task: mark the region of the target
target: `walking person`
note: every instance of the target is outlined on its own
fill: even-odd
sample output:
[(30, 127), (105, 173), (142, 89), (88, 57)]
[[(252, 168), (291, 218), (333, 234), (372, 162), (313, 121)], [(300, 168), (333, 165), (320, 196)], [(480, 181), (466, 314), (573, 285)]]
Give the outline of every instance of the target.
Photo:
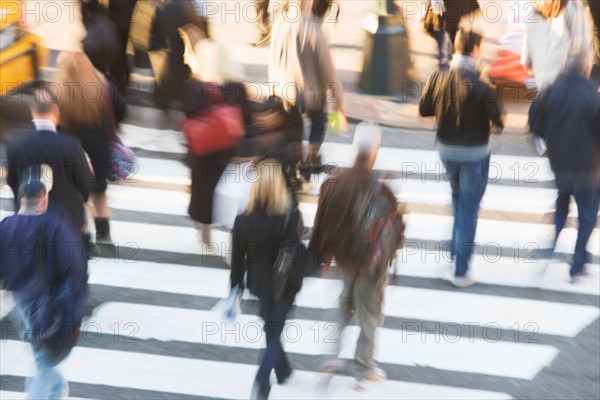
[[(84, 204), (88, 198), (89, 192), (95, 181), (80, 143), (77, 139), (57, 129), (60, 118), (60, 112), (57, 104), (57, 98), (45, 88), (37, 88), (29, 105), (33, 118), (34, 130), (17, 138), (7, 146), (7, 183), (13, 191), (15, 202), (15, 211), (19, 211), (20, 207), (19, 196), (19, 186), (24, 172), (29, 166), (46, 164), (51, 166), (54, 179), (52, 191), (49, 195), (48, 210), (64, 215), (65, 222), (70, 223), (78, 230), (82, 231), (84, 224)], [(83, 238), (89, 243), (89, 234)]]
[[(269, 81), (274, 83), (273, 88), (274, 94), (285, 100), (287, 109), (298, 114), (307, 114), (311, 121), (308, 151), (304, 163), (311, 165), (319, 164), (319, 152), (325, 137), (327, 107), (330, 103), (334, 110), (344, 112), (343, 99), (343, 88), (338, 78), (329, 49), (329, 44), (322, 30), (322, 18), (315, 17), (313, 9), (314, 0), (291, 0), (289, 5), (302, 14), (297, 18), (290, 18), (285, 11), (274, 21), (269, 63)], [(300, 140), (294, 145), (296, 154), (302, 155), (302, 144)], [(308, 172), (304, 179), (311, 177)], [(300, 132), (304, 131), (300, 126)]]
[(156, 79), (155, 100), (160, 109), (167, 110), (180, 105), (185, 80), (191, 77), (191, 71), (189, 66), (185, 64), (184, 59), (185, 46), (180, 33), (179, 29), (189, 24), (195, 25), (208, 37), (207, 27), (197, 13), (193, 0), (162, 0), (162, 5), (157, 7), (150, 33), (150, 51), (155, 52), (161, 49), (165, 55), (160, 64), (164, 64), (160, 70), (155, 70)]
[(200, 241), (206, 244), (211, 241), (211, 226), (213, 222), (214, 192), (220, 178), (231, 159), (235, 156), (237, 144), (227, 142), (224, 146), (222, 141), (229, 133), (240, 132), (239, 140), (243, 136), (244, 124), (242, 110), (237, 106), (243, 98), (233, 98), (229, 100), (231, 104), (224, 104), (223, 99), (223, 94), (218, 85), (190, 79), (186, 84), (183, 106), (186, 117), (182, 129), (188, 141), (190, 166), (192, 171), (191, 176), (191, 194), (188, 212), (196, 227)]
[(474, 250), (474, 243), (480, 203), (487, 187), (491, 149), (489, 141), (492, 124), (501, 130), (504, 125), (502, 104), (496, 89), (481, 79), (478, 64), (482, 36), (478, 33), (461, 29), (457, 35), (455, 53), (448, 71), (436, 72), (430, 77), (423, 91), (419, 107), (420, 116), (435, 116), (437, 121), (437, 135), (440, 157), (445, 168), (452, 192), (452, 205), (454, 220), (450, 250), (451, 256), (455, 261), (453, 284), (458, 287), (472, 286), (475, 282), (469, 275), (469, 262)]
[[(525, 36), (522, 53), (521, 62), (526, 68), (532, 71), (538, 94), (554, 82), (559, 75), (566, 69), (572, 70), (573, 66), (583, 67), (592, 61), (592, 41), (588, 19), (581, 1), (577, 0), (539, 0), (536, 4), (534, 19), (531, 23), (525, 23)], [(546, 147), (541, 137), (536, 135), (534, 139), (536, 150), (541, 155), (546, 154)], [(579, 71), (582, 75), (585, 70)]]
[(529, 125), (533, 133), (543, 138), (547, 144), (549, 160), (554, 173), (558, 194), (556, 202), (554, 248), (568, 217), (571, 198), (573, 196), (577, 205), (579, 226), (574, 253), (569, 272), (572, 283), (589, 274), (585, 266), (590, 261), (586, 248), (591, 234), (596, 224), (600, 201), (600, 130), (600, 97), (594, 84), (587, 79), (591, 70), (591, 65), (587, 66), (586, 77), (581, 74), (581, 66), (573, 65), (573, 69), (568, 69), (551, 85), (544, 90), (532, 105), (529, 112)]
[(61, 58), (55, 80), (60, 85), (63, 94), (58, 101), (61, 128), (78, 139), (91, 161), (95, 183), (91, 190), (90, 196), (92, 203), (97, 243), (112, 243), (110, 232), (110, 211), (107, 198), (107, 179), (109, 172), (110, 141), (116, 134), (117, 124), (125, 117), (126, 105), (115, 87), (106, 82), (83, 52), (67, 53)]
[[(355, 376), (360, 386), (387, 378), (385, 372), (378, 367), (374, 359), (376, 329), (383, 323), (383, 310), (384, 292), (387, 282), (389, 262), (401, 243), (403, 229), (400, 215), (397, 211), (397, 199), (386, 185), (376, 182), (373, 169), (381, 139), (380, 132), (358, 127), (354, 141), (357, 154), (353, 167), (335, 173), (323, 183), (320, 196), (309, 248), (316, 253), (319, 261), (335, 259), (344, 283), (340, 300), (338, 321), (340, 325), (339, 334), (350, 322), (353, 315), (357, 315), (361, 331), (356, 347), (354, 359), (350, 364), (337, 358), (327, 363), (321, 368), (327, 373), (341, 373), (347, 370)], [(388, 246), (381, 248), (381, 256), (376, 259), (368, 259), (366, 263), (356, 253), (357, 248), (364, 248), (361, 236), (362, 215), (357, 214), (357, 204), (361, 203), (360, 199), (367, 194), (373, 194), (371, 204), (380, 204), (377, 215), (385, 215), (386, 220), (397, 220), (400, 229), (387, 234), (377, 235), (376, 240), (385, 240)], [(338, 355), (341, 347), (338, 339), (336, 355)]]
[(292, 373), (292, 369), (281, 344), (281, 337), (287, 315), (300, 288), (302, 275), (298, 276), (290, 274), (290, 279), (295, 278), (283, 289), (280, 297), (275, 296), (275, 265), (278, 252), (285, 242), (291, 238), (294, 243), (298, 243), (302, 230), (301, 215), (297, 209), (290, 210), (290, 201), (281, 165), (273, 159), (265, 159), (256, 165), (257, 178), (252, 187), (248, 204), (245, 213), (236, 218), (232, 234), (231, 289), (237, 287), (243, 289), (243, 281), (250, 292), (259, 298), (260, 306), (260, 315), (265, 323), (264, 328), (266, 339), (266, 347), (255, 380), (253, 391), (253, 397), (264, 399), (268, 398), (271, 388), (270, 375), (274, 368), (278, 384), (285, 383)]
[(19, 319), (18, 323), (24, 334), (23, 339), (31, 343), (36, 367), (35, 377), (26, 379), (27, 399), (36, 400), (67, 398), (69, 390), (66, 380), (55, 367), (65, 359), (76, 344), (83, 315), (87, 293), (87, 260), (83, 241), (77, 229), (71, 224), (65, 223), (62, 215), (47, 211), (49, 202), (48, 191), (53, 182), (52, 178), (45, 180), (46, 184), (36, 179), (31, 179), (24, 173), (24, 180), (19, 189), (17, 198), (20, 204), (19, 212), (4, 219), (0, 224), (1, 263), (0, 268), (1, 289), (13, 292)]
[(461, 25), (461, 21), (465, 16), (472, 15), (481, 9), (477, 0), (443, 0), (445, 10), (443, 15), (445, 23), (445, 28), (449, 38), (451, 46), (455, 46), (456, 36)]

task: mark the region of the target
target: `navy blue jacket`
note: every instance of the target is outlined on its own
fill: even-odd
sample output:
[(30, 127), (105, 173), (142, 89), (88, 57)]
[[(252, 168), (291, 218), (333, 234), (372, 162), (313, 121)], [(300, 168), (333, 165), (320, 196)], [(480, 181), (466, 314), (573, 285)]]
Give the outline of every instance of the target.
[(590, 81), (580, 76), (562, 75), (554, 84), (542, 91), (533, 103), (529, 111), (529, 123), (531, 131), (545, 140), (552, 169), (556, 173), (598, 174), (600, 170), (600, 96)]

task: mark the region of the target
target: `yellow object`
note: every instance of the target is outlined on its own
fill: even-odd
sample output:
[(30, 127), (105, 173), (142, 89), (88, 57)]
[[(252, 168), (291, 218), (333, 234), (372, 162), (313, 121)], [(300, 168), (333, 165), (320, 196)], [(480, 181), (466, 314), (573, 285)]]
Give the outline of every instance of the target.
[(41, 39), (37, 36), (26, 32), (19, 26), (21, 18), (21, 1), (13, 1), (0, 0), (0, 97), (37, 78), (41, 66), (47, 64), (47, 50), (41, 46)]
[(333, 134), (340, 135), (345, 135), (348, 130), (348, 123), (346, 117), (343, 112), (328, 112), (328, 127), (329, 127), (328, 131)]

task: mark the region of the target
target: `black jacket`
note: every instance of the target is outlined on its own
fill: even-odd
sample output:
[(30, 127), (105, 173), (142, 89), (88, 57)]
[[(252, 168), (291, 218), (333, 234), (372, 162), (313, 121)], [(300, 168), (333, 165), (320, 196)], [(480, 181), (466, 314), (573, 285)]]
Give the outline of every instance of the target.
[(83, 204), (87, 199), (90, 188), (95, 182), (94, 176), (90, 169), (81, 145), (75, 137), (62, 133), (55, 133), (51, 131), (34, 131), (20, 136), (7, 146), (7, 183), (13, 191), (15, 200), (15, 211), (19, 210), (18, 192), (21, 181), (21, 176), (28, 166), (46, 164), (51, 166), (53, 173), (53, 186), (49, 196), (49, 211), (68, 214), (77, 228), (82, 228), (84, 221), (84, 211)]
[(480, 79), (479, 74), (473, 70), (452, 68), (448, 70), (435, 72), (428, 81), (423, 91), (419, 107), (420, 116), (435, 116), (438, 124), (437, 137), (442, 144), (464, 146), (480, 146), (488, 143), (490, 134), (490, 122), (503, 129), (502, 115), (503, 109), (499, 94), (495, 88)]
[[(274, 266), (278, 252), (284, 237), (284, 229), (285, 215), (271, 216), (261, 212), (256, 212), (248, 215), (242, 214), (236, 218), (232, 234), (231, 288), (237, 285), (244, 286), (244, 275), (247, 274), (245, 286), (255, 295), (264, 301), (273, 302)], [(301, 216), (299, 211), (293, 211), (290, 217), (288, 229), (288, 234), (299, 234), (293, 230), (298, 226)], [(284, 298), (293, 298), (296, 293), (284, 293)]]
[(538, 136), (543, 137), (547, 144), (548, 154), (552, 169), (556, 173), (567, 173), (572, 172), (597, 174), (600, 169), (600, 95), (595, 89), (591, 82), (580, 76), (563, 75), (552, 85), (540, 93), (531, 106), (529, 112), (529, 123), (531, 131)]

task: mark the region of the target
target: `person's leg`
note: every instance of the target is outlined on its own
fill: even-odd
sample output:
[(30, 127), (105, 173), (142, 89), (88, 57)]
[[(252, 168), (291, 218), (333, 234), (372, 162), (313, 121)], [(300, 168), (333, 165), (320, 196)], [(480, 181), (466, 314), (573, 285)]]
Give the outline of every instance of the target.
[(108, 206), (106, 191), (99, 193), (92, 193), (90, 194), (93, 204), (95, 217), (94, 219), (96, 230), (96, 242), (111, 242), (110, 229), (110, 210)]
[(568, 217), (570, 205), (571, 197), (573, 193), (573, 188), (570, 176), (564, 176), (557, 174), (555, 178), (558, 194), (557, 194), (555, 215), (554, 219), (555, 225), (555, 231), (554, 240), (552, 246), (552, 250), (554, 250), (560, 234), (564, 228)]
[(592, 232), (596, 225), (600, 199), (600, 187), (597, 183), (592, 186), (586, 185), (582, 187), (575, 186), (574, 195), (578, 210), (578, 219), (579, 223), (578, 232), (572, 265), (570, 269), (570, 275), (573, 276), (583, 273), (585, 265), (589, 260), (586, 247)]
[[(255, 386), (258, 398), (268, 398), (271, 389), (270, 378), (271, 372), (274, 368), (277, 360), (280, 356), (280, 352), (283, 351), (280, 340), (285, 322), (285, 317), (287, 312), (282, 312), (281, 307), (273, 304), (267, 304), (261, 300), (261, 313), (265, 321), (264, 329), (266, 338), (266, 346), (255, 380)], [(280, 371), (280, 375), (283, 376), (283, 371)]]
[(316, 164), (318, 160), (318, 156), (320, 149), (325, 137), (327, 118), (326, 114), (322, 108), (321, 110), (311, 111), (308, 113), (311, 121), (311, 126), (309, 140), (309, 148), (306, 162), (309, 164)]
[(342, 345), (341, 339), (343, 330), (348, 326), (355, 312), (355, 302), (354, 293), (356, 280), (353, 274), (338, 266), (341, 272), (343, 283), (343, 288), (339, 300), (339, 305), (334, 318), (336, 325), (335, 337), (332, 338), (335, 345), (334, 352), (336, 358), (330, 359), (321, 365), (322, 372), (333, 373), (340, 373), (346, 369), (347, 361), (339, 359)]
[(356, 283), (354, 293), (357, 315), (361, 329), (359, 337), (357, 342), (354, 361), (359, 369), (358, 374), (358, 379), (370, 379), (369, 374), (375, 371), (376, 365), (374, 358), (376, 329), (382, 324), (382, 312), (385, 287), (387, 283), (387, 262), (384, 266), (378, 267), (374, 273), (365, 271), (363, 276), (359, 277)]
[(490, 156), (488, 156), (482, 160), (475, 162), (465, 162), (461, 163), (460, 172), (460, 189), (458, 209), (456, 239), (457, 251), (455, 277), (459, 278), (464, 276), (468, 273), (469, 263), (474, 251), (474, 242), (478, 218), (478, 214), (481, 200), (485, 192), (488, 180)]
[(446, 171), (445, 178), (449, 183), (451, 188), (451, 202), (454, 219), (450, 244), (449, 248), (450, 256), (453, 261), (456, 259), (457, 249), (456, 236), (458, 224), (457, 226), (459, 197), (460, 179), (460, 167), (458, 162), (442, 159), (442, 162)]

